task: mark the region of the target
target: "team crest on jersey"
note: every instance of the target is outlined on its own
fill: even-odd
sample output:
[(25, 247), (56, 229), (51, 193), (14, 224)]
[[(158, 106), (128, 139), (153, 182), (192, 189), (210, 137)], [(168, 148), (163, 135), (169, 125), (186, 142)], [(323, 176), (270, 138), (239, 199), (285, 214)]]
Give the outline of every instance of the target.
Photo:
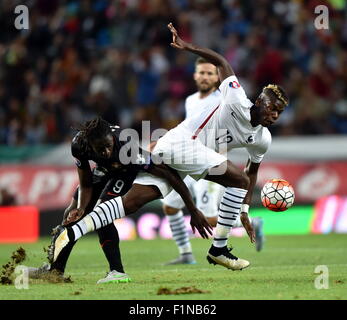
[(234, 88), (239, 88), (240, 86), (240, 84), (236, 81), (233, 81), (229, 82), (229, 87)]

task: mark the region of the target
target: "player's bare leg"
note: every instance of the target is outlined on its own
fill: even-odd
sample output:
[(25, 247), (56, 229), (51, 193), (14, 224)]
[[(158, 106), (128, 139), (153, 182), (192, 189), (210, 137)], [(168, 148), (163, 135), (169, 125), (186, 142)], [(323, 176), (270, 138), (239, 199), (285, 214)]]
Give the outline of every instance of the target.
[(161, 198), (161, 193), (157, 187), (153, 185), (147, 185), (133, 184), (132, 188), (122, 197), (123, 206), (124, 206), (125, 215), (129, 215), (137, 211), (147, 203), (154, 200)]
[(249, 179), (247, 175), (228, 160), (212, 170), (216, 172), (225, 167), (225, 172), (220, 175), (213, 175), (211, 170), (209, 175), (204, 179), (221, 184), (226, 188), (220, 204), (218, 217), (213, 244), (209, 250), (207, 257), (209, 263), (221, 265), (229, 269), (236, 270), (241, 270), (249, 266), (249, 262), (243, 259), (239, 259), (230, 253), (230, 249), (227, 248), (228, 235), (236, 220), (240, 213), (241, 206), (246, 195), (249, 183)]

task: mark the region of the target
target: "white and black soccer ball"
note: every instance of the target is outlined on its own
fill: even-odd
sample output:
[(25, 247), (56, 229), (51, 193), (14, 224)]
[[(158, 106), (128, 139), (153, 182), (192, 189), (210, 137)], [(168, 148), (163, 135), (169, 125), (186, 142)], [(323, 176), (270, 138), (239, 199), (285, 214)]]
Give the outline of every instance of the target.
[(263, 187), (261, 191), (261, 199), (263, 206), (272, 211), (285, 211), (293, 205), (295, 197), (294, 189), (289, 182), (283, 179), (271, 179), (266, 182)]

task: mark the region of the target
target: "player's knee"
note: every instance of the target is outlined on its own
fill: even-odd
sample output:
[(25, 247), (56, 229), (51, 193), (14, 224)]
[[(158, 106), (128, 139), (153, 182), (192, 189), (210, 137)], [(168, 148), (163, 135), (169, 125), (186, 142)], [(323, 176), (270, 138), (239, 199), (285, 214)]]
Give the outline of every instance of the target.
[(173, 215), (177, 213), (180, 210), (166, 205), (164, 203), (163, 208), (163, 210), (166, 215)]

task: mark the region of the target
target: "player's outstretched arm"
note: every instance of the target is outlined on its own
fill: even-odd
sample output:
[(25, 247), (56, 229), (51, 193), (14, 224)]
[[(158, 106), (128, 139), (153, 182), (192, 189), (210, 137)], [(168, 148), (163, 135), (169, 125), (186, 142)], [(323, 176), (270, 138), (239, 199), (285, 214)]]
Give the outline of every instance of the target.
[(216, 66), (218, 71), (220, 80), (221, 82), (226, 78), (235, 74), (232, 68), (228, 62), (223, 56), (212, 50), (207, 48), (202, 48), (187, 42), (183, 41), (178, 35), (177, 31), (171, 23), (169, 22), (168, 27), (172, 34), (172, 41), (171, 46), (178, 49), (189, 51), (202, 57), (209, 61)]
[(181, 197), (191, 215), (191, 224), (194, 234), (196, 228), (200, 234), (204, 238), (208, 239), (208, 234), (213, 235), (213, 230), (203, 214), (196, 206), (187, 187), (181, 178), (176, 171), (164, 164), (159, 164), (151, 166), (148, 172), (156, 176), (166, 179), (174, 189)]

